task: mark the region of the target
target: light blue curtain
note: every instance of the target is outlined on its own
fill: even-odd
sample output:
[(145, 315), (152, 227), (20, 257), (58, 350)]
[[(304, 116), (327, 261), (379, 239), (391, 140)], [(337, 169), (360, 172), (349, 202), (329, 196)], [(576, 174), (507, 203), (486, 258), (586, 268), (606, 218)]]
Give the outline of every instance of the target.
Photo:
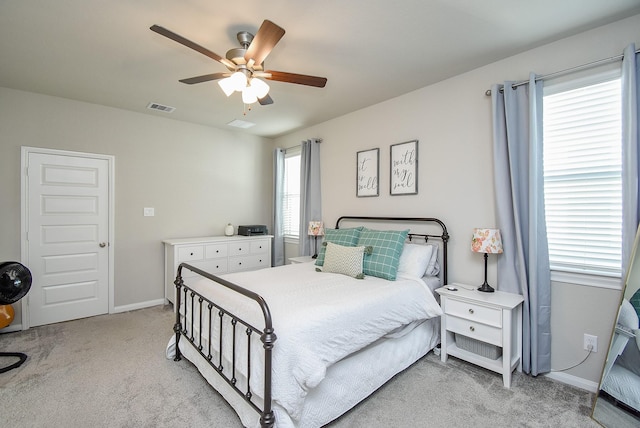
[(274, 190), (273, 195), (273, 228), (272, 233), (273, 237), (272, 260), (272, 266), (279, 266), (284, 264), (284, 231), (283, 208), (284, 186), (284, 160), (285, 154), (284, 150), (277, 148), (274, 152), (273, 161), (274, 181), (273, 186)]
[(314, 241), (307, 234), (309, 221), (322, 221), (321, 196), (320, 171), (320, 144), (322, 140), (318, 139), (311, 139), (302, 142), (301, 147), (301, 157), (300, 166), (301, 170), (300, 181), (300, 233), (299, 256), (306, 256), (314, 254)]
[(544, 203), (542, 143), (542, 82), (536, 82), (535, 75), (531, 73), (529, 83), (512, 88), (513, 82), (507, 82), (503, 85), (494, 85), (492, 91), (495, 185), (498, 225), (502, 235), (504, 253), (498, 256), (499, 290), (523, 295), (523, 372), (535, 375), (551, 371), (550, 305), (551, 301), (550, 274)]
[(640, 131), (638, 127), (640, 94), (639, 76), (640, 70), (640, 57), (635, 51), (635, 44), (630, 44), (624, 51), (623, 56), (621, 82), (622, 96), (622, 156), (623, 215), (622, 238), (622, 272), (626, 273), (632, 252), (634, 240), (640, 217), (640, 211), (638, 194), (639, 190), (638, 175), (638, 166), (640, 162), (638, 147), (640, 143)]

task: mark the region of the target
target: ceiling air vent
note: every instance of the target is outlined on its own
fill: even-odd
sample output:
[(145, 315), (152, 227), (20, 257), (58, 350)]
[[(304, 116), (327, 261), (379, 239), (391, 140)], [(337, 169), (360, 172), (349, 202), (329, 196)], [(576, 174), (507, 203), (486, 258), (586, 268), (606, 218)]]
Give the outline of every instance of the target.
[(150, 102), (147, 106), (148, 109), (161, 111), (167, 113), (172, 113), (175, 109), (175, 107), (168, 106), (156, 103)]

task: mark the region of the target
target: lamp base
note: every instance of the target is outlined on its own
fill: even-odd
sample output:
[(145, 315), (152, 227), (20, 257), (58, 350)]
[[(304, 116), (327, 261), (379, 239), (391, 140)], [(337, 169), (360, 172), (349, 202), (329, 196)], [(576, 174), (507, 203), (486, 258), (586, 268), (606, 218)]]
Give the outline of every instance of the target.
[(494, 292), (495, 290), (486, 282), (479, 287), (478, 288), (479, 291), (484, 292)]

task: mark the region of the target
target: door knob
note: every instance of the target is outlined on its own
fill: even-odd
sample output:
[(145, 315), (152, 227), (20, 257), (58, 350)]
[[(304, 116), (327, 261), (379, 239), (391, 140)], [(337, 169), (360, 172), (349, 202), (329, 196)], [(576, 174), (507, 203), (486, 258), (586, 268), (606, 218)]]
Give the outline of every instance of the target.
[(99, 242), (99, 246), (102, 248), (103, 248), (107, 245), (106, 244), (105, 242), (101, 242), (100, 244)]

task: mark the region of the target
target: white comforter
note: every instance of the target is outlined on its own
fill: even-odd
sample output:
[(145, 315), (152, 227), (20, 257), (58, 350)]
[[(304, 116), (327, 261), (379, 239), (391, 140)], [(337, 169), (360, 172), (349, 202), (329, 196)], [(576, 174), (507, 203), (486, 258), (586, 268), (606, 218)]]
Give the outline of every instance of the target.
[[(273, 351), (272, 390), (273, 399), (295, 419), (299, 418), (306, 394), (323, 380), (329, 366), (385, 336), (402, 334), (403, 328), (443, 314), (430, 290), (420, 278), (402, 278), (392, 281), (371, 277), (359, 280), (338, 274), (316, 272), (313, 263), (289, 265), (257, 271), (228, 274), (222, 277), (264, 297), (269, 306), (277, 339)], [(240, 299), (228, 290), (212, 286), (208, 280), (201, 279), (189, 286), (215, 301), (225, 300), (222, 306), (259, 328), (263, 328), (262, 316), (255, 303), (247, 299)], [(252, 378), (252, 388), (256, 394), (262, 395), (262, 360), (252, 351)]]

